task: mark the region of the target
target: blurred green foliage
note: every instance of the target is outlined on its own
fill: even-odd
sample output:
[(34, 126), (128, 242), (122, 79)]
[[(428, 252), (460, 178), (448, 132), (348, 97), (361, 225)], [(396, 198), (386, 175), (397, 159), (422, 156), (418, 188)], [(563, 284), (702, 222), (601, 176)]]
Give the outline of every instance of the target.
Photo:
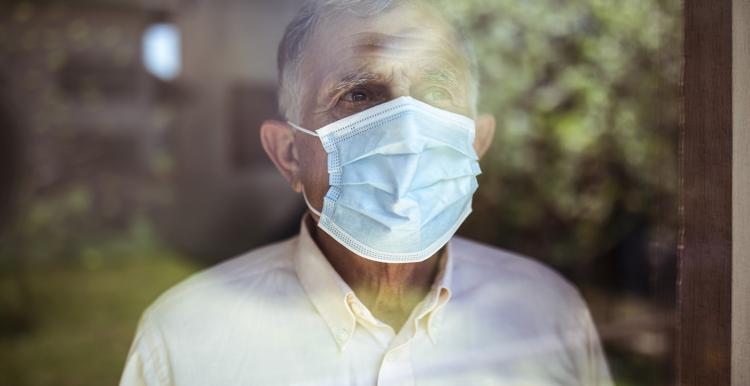
[[(142, 250), (147, 250), (160, 242), (151, 221), (142, 209), (136, 208), (126, 217), (124, 226), (112, 226), (92, 205), (91, 192), (82, 184), (73, 184), (56, 194), (44, 195), (28, 201), (19, 208), (20, 214), (2, 235), (0, 246), (0, 269), (13, 270), (21, 267), (99, 264), (103, 259), (112, 260), (116, 256), (135, 254)], [(105, 249), (109, 256), (103, 256), (99, 249)]]
[(463, 231), (484, 241), (531, 254), (560, 268), (588, 264), (593, 259), (607, 254), (623, 237), (643, 223), (651, 229), (668, 229), (652, 239), (674, 231), (676, 212), (677, 137), (680, 111), (679, 84), (681, 69), (681, 2), (677, 0), (548, 0), (526, 1), (504, 0), (436, 0), (447, 14), (456, 18), (474, 42), (479, 61), (482, 112), (490, 112), (497, 118), (497, 130), (493, 147), (482, 162), (483, 173), (473, 215)]
[(138, 319), (145, 306), (167, 288), (175, 284), (197, 269), (180, 256), (176, 256), (171, 250), (156, 246), (131, 248), (127, 240), (139, 242), (125, 237), (119, 241), (90, 246), (92, 253), (100, 254), (101, 258), (88, 259), (85, 263), (61, 266), (31, 269), (20, 275), (16, 272), (0, 272), (0, 328), (0, 385), (16, 386), (49, 385), (63, 386), (114, 385), (118, 383)]

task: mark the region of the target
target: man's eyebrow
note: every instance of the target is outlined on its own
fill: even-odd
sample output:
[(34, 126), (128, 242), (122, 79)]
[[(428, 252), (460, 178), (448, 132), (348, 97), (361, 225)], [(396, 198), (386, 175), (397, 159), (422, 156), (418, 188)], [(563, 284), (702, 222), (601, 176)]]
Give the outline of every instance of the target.
[(451, 68), (447, 67), (428, 67), (423, 72), (422, 79), (426, 81), (443, 84), (449, 87), (457, 88), (459, 84), (458, 78), (459, 79), (457, 72)]
[(355, 71), (346, 73), (338, 79), (334, 85), (331, 90), (334, 92), (350, 89), (359, 85), (365, 84), (369, 82), (382, 80), (383, 76), (380, 74), (370, 72), (362, 71)]

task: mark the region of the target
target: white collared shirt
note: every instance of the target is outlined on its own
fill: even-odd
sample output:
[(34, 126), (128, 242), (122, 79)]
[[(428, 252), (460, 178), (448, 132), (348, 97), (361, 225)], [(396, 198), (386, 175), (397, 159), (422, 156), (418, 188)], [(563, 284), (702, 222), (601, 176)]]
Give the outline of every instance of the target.
[(612, 385), (591, 316), (577, 291), (554, 272), (524, 257), (456, 237), (449, 244), (432, 288), (398, 333), (372, 315), (324, 257), (309, 234), (303, 219), (299, 236), (248, 253), (197, 274), (166, 292), (144, 312), (121, 379), (121, 386), (330, 385), (514, 385)]

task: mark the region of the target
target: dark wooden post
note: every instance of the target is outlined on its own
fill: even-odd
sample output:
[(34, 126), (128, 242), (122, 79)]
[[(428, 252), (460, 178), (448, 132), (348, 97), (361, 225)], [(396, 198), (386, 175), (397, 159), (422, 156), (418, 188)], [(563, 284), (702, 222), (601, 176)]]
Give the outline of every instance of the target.
[(732, 0), (684, 0), (684, 76), (683, 80), (684, 118), (680, 141), (681, 171), (681, 189), (680, 210), (682, 226), (680, 238), (680, 260), (678, 284), (678, 331), (676, 364), (678, 385), (713, 386), (729, 386), (731, 357), (732, 213)]

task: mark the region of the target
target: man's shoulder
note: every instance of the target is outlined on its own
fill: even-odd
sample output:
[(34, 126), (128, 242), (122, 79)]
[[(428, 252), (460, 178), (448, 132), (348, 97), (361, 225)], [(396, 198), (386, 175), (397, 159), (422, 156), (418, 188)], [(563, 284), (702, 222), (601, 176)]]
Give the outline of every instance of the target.
[(536, 299), (544, 299), (556, 304), (562, 301), (580, 303), (580, 295), (577, 289), (566, 279), (556, 271), (539, 261), (523, 255), (471, 240), (459, 237), (455, 237), (452, 242), (452, 251), (454, 258), (454, 281), (459, 291), (469, 291), (480, 290), (500, 293), (535, 294)]
[(165, 291), (152, 303), (147, 312), (157, 317), (165, 317), (195, 312), (204, 312), (211, 308), (249, 298), (258, 298), (269, 292), (277, 292), (282, 288), (294, 287), (298, 283), (294, 266), (294, 253), (298, 237), (288, 239), (257, 248), (198, 272)]

